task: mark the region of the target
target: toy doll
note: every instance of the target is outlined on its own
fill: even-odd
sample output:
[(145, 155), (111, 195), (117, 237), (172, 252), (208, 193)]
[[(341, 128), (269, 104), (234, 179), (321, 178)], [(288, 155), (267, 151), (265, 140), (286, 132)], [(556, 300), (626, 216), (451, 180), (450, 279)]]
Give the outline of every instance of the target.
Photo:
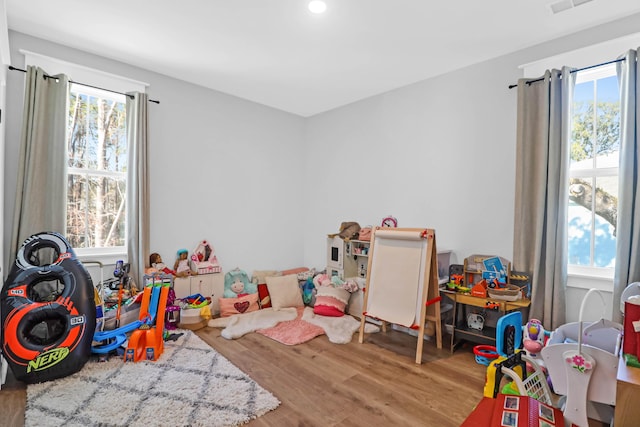
[(163, 262), (161, 256), (157, 253), (152, 253), (149, 258), (149, 263), (150, 267), (147, 271), (147, 274), (154, 272), (162, 272), (160, 273), (175, 275), (175, 271), (168, 268)]
[(188, 252), (186, 249), (181, 249), (177, 251), (178, 258), (174, 265), (175, 275), (178, 277), (184, 277), (193, 274), (189, 265)]

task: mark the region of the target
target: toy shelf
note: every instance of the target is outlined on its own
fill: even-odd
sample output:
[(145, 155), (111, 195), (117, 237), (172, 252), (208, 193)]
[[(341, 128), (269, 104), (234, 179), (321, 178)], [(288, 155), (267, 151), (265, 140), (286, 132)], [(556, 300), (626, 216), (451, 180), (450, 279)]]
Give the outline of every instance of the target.
[(482, 274), (485, 269), (483, 261), (494, 258), (498, 258), (505, 269), (507, 283), (510, 283), (511, 271), (511, 262), (503, 257), (497, 257), (494, 255), (480, 255), (474, 254), (464, 259), (464, 282), (466, 286), (471, 287), (476, 283), (482, 279)]
[(365, 278), (367, 274), (368, 260), (369, 253), (370, 247), (370, 241), (351, 240), (351, 244), (350, 248), (351, 252), (350, 255), (352, 255), (357, 265), (357, 271), (358, 277)]

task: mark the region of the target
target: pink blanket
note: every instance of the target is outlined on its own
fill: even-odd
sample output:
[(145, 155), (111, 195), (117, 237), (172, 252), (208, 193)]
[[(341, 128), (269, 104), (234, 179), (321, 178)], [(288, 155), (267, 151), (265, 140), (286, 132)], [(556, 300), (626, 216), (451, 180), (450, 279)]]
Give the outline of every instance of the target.
[(264, 335), (276, 341), (286, 345), (295, 345), (303, 343), (325, 333), (324, 328), (312, 324), (301, 319), (304, 311), (304, 306), (297, 308), (297, 317), (293, 320), (279, 322), (276, 326), (268, 328), (255, 330), (258, 333)]

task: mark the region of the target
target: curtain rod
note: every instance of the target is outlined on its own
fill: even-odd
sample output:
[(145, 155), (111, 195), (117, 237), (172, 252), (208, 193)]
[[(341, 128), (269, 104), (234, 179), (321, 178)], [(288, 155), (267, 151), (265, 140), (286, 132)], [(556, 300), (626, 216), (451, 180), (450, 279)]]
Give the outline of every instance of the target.
[[(120, 92), (100, 87), (91, 85), (84, 83), (69, 80), (70, 83), (76, 84), (84, 86), (109, 92), (126, 96), (133, 98), (133, 96)], [(26, 69), (21, 69), (10, 65), (7, 67), (11, 70), (20, 71), (26, 73)], [(148, 99), (148, 102), (152, 102), (158, 104), (161, 102), (157, 100)], [(54, 76), (46, 75), (45, 73), (45, 78), (54, 78)]]
[[(618, 59), (617, 59), (602, 63), (594, 65), (592, 65), (570, 71), (570, 73), (573, 73), (590, 69), (619, 62), (623, 61), (626, 59), (624, 58), (620, 58)], [(544, 76), (533, 80), (527, 81), (524, 83), (529, 84), (544, 80)], [(518, 84), (513, 84), (508, 86), (509, 90), (518, 86)]]

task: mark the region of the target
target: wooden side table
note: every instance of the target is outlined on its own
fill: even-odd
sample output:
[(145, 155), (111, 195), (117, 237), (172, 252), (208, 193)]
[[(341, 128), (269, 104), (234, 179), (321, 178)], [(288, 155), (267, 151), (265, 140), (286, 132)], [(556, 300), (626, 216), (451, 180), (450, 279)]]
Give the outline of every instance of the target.
[(623, 357), (621, 357), (618, 365), (616, 395), (616, 402), (614, 420), (614, 427), (636, 427), (640, 425), (640, 368), (632, 367), (626, 365)]

